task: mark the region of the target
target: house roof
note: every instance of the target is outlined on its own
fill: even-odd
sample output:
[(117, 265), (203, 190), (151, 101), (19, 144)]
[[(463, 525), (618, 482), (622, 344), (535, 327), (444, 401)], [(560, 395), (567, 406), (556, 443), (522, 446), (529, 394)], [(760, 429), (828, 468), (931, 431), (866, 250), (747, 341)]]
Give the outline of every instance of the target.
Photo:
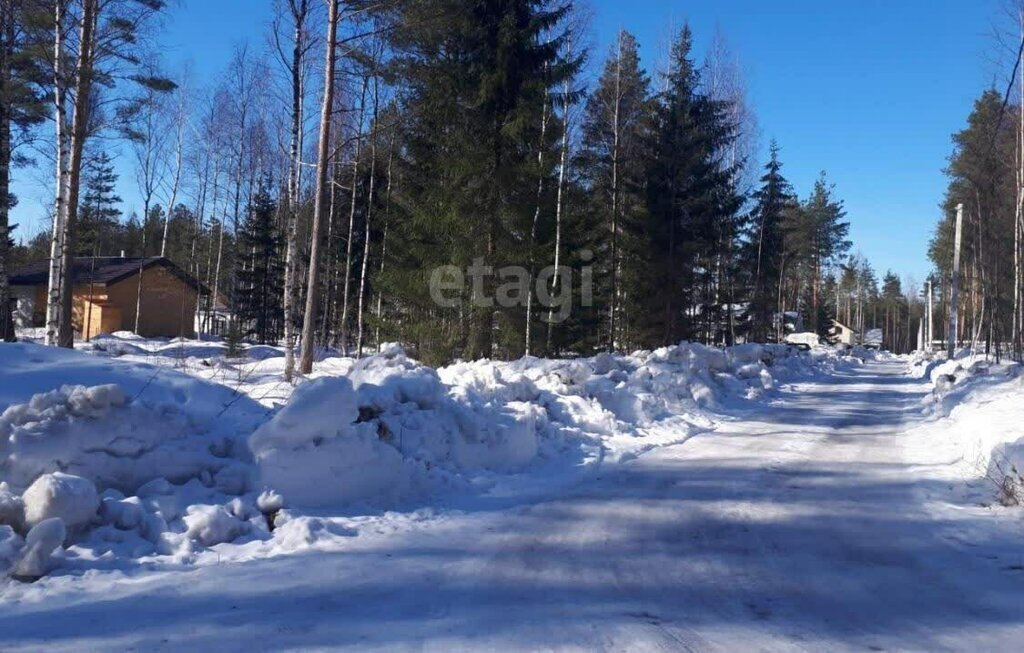
[[(208, 293), (208, 289), (196, 279), (165, 257), (75, 257), (72, 270), (72, 284), (81, 284), (110, 285), (136, 275), (140, 269), (149, 269), (155, 266), (164, 267), (175, 276), (201, 293)], [(47, 285), (49, 276), (50, 259), (43, 259), (13, 270), (9, 277), (9, 283), (13, 286), (30, 286)]]

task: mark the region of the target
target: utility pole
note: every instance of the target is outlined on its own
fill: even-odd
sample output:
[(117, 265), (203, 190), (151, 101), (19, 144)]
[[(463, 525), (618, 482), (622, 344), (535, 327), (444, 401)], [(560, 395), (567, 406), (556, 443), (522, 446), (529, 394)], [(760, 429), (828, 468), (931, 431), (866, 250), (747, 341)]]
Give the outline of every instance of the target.
[(952, 272), (949, 322), (948, 329), (948, 359), (954, 358), (958, 329), (958, 299), (960, 280), (960, 256), (962, 233), (963, 203), (956, 206), (956, 215), (954, 249), (954, 256)]
[(927, 348), (930, 352), (933, 346), (934, 336), (933, 309), (933, 282), (930, 276), (927, 282)]

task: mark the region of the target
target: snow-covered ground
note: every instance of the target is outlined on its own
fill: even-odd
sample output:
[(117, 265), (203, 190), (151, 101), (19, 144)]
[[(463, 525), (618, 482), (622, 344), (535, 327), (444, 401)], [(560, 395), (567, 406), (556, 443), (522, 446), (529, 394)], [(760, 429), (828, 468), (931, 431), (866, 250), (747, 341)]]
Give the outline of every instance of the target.
[(0, 650), (240, 650), (342, 648), (357, 650), (655, 650), (1016, 649), (1024, 634), (1024, 548), (1020, 508), (999, 505), (1003, 481), (992, 483), (1024, 451), (1024, 388), (1014, 366), (869, 357), (865, 363), (821, 349), (803, 355), (787, 348), (743, 346), (724, 352), (690, 344), (637, 354), (561, 361), (469, 362), (433, 371), (393, 347), (361, 361), (327, 355), (297, 389), (283, 381), (280, 350), (253, 346), (244, 361), (225, 360), (220, 343), (146, 341), (121, 334), (64, 352), (27, 344), (0, 347), (0, 568), (38, 581), (0, 580)]

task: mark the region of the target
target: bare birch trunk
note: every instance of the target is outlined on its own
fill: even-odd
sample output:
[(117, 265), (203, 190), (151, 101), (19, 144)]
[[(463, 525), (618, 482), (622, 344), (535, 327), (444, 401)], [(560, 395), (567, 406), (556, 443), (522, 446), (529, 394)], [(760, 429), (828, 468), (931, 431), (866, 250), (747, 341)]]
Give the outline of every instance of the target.
[(365, 106), (365, 97), (368, 84), (368, 77), (363, 77), (358, 114), (358, 119), (355, 143), (355, 155), (353, 161), (350, 210), (346, 248), (345, 266), (342, 299), (342, 309), (340, 329), (340, 341), (343, 353), (347, 353), (348, 347), (348, 318), (351, 275), (352, 241), (354, 233), (354, 222), (357, 203), (357, 189), (362, 140), (363, 118)]
[(542, 108), (540, 139), (537, 156), (538, 172), (538, 180), (535, 210), (531, 226), (529, 242), (530, 286), (527, 293), (527, 301), (525, 321), (525, 346), (524, 351), (526, 356), (531, 355), (531, 342), (532, 308), (534, 291), (532, 281), (535, 275), (535, 245), (537, 228), (540, 216), (544, 184), (544, 173), (543, 168), (545, 140), (547, 128), (549, 110), (546, 93), (545, 92)]
[(369, 178), (368, 196), (366, 202), (366, 210), (363, 255), (361, 264), (360, 281), (358, 293), (356, 355), (360, 359), (362, 355), (364, 332), (364, 306), (370, 244), (372, 210), (374, 195), (376, 167), (376, 146), (377, 128), (378, 94), (377, 81), (375, 77), (374, 82), (374, 93), (370, 139), (370, 153), (371, 163)]
[[(563, 84), (562, 102), (563, 124), (557, 188), (556, 195), (555, 227), (554, 266), (555, 273), (552, 277), (550, 293), (553, 297), (558, 288), (560, 264), (561, 236), (564, 190), (569, 144), (570, 122), (570, 88), (568, 78)], [(548, 309), (547, 317), (546, 354), (551, 356), (553, 340), (554, 316), (553, 306)]]
[(615, 347), (616, 324), (618, 285), (618, 225), (619, 203), (618, 170), (620, 131), (620, 115), (622, 98), (621, 93), (621, 75), (622, 35), (620, 31), (619, 35), (615, 83), (615, 102), (613, 110), (612, 184), (611, 249), (611, 267), (612, 281), (609, 317), (609, 329), (608, 350), (613, 351)]
[(55, 198), (50, 250), (50, 258), (46, 314), (46, 345), (57, 346), (61, 317), (61, 285), (63, 278), (61, 265), (65, 236), (65, 215), (66, 193), (68, 181), (68, 141), (66, 109), (67, 82), (65, 78), (64, 63), (66, 48), (64, 40), (67, 0), (57, 0), (55, 5), (54, 58), (53, 84), (54, 88), (55, 155), (56, 181)]
[(95, 41), (94, 36), (98, 15), (98, 0), (83, 0), (83, 7), (75, 85), (76, 91), (72, 117), (70, 155), (68, 167), (67, 201), (65, 206), (64, 235), (61, 252), (60, 319), (58, 333), (58, 343), (60, 347), (73, 348), (74, 336), (72, 325), (73, 256), (80, 184), (80, 177), (84, 147), (88, 127)]
[(218, 225), (217, 247), (212, 290), (214, 303), (220, 295), (220, 287), (221, 269), (223, 257), (225, 222), (227, 218), (227, 201), (225, 198), (225, 206), (223, 210), (221, 219)]
[[(1014, 229), (1014, 283), (1012, 329), (1012, 348), (1015, 359), (1021, 360), (1024, 355), (1024, 339), (1022, 335), (1024, 316), (1022, 309), (1021, 264), (1022, 229), (1024, 230), (1023, 216), (1024, 210), (1024, 66), (1019, 65), (1022, 62), (1018, 59), (1019, 77), (1017, 81), (1018, 89), (1018, 132), (1016, 142), (1017, 167), (1016, 174), (1016, 195)], [(1019, 40), (1024, 45), (1024, 11), (1018, 11)]]
[[(205, 317), (201, 326), (204, 331), (210, 331), (212, 314), (217, 300), (217, 291), (214, 285), (214, 240), (211, 229), (211, 235), (207, 253), (206, 282), (207, 287), (212, 289), (210, 298), (207, 303)], [(215, 152), (213, 156), (213, 186), (210, 212), (212, 220), (216, 220), (217, 213), (220, 169), (220, 158)]]
[[(387, 181), (385, 205), (385, 213), (381, 246), (381, 258), (378, 275), (383, 275), (385, 268), (387, 249), (387, 240), (391, 209), (391, 199), (393, 183), (393, 178), (392, 174), (395, 137), (395, 132), (393, 127), (389, 145), (387, 172)], [(380, 329), (382, 317), (382, 294), (379, 288), (377, 294), (377, 301), (375, 313), (376, 320), (375, 335), (375, 343), (379, 352), (381, 343), (380, 338)]]
[(300, 369), (303, 374), (309, 374), (312, 370), (315, 342), (316, 313), (319, 301), (319, 274), (320, 250), (325, 197), (328, 181), (328, 173), (330, 137), (330, 121), (334, 95), (336, 51), (336, 38), (339, 19), (339, 0), (329, 0), (329, 11), (326, 42), (325, 78), (318, 145), (317, 178), (311, 238), (310, 259), (304, 324), (303, 322)]
[(186, 117), (183, 109), (179, 108), (179, 114), (177, 118), (175, 145), (175, 170), (173, 177), (171, 192), (166, 209), (167, 213), (164, 221), (160, 252), (161, 257), (165, 258), (169, 231), (169, 227), (179, 191), (184, 152), (184, 134)]
[(297, 315), (298, 292), (297, 275), (299, 204), (301, 181), (302, 119), (303, 113), (302, 90), (303, 36), (308, 7), (307, 0), (299, 0), (291, 4), (295, 27), (290, 74), (292, 90), (291, 131), (288, 190), (289, 210), (287, 215), (285, 275), (283, 304), (285, 357), (285, 380), (291, 382), (294, 376), (296, 335), (295, 326)]

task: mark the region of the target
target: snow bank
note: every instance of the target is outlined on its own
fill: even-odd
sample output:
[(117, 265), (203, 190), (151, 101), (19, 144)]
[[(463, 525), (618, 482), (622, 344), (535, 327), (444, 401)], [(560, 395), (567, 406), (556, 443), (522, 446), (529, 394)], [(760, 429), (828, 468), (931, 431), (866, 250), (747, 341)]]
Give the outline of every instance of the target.
[(404, 479), (402, 458), (396, 449), (383, 443), (374, 424), (356, 423), (359, 417), (358, 398), (347, 378), (322, 378), (304, 384), (297, 388), (291, 401), (250, 437), (250, 446), (260, 470), (262, 484), (284, 495), (291, 506), (319, 507), (385, 495), (393, 497)]
[(922, 400), (922, 411), (934, 419), (917, 436), (924, 446), (944, 448), (957, 462), (956, 466), (969, 484), (981, 485), (984, 498), (971, 500), (991, 501), (993, 497), (1004, 505), (1019, 505), (1024, 503), (1024, 367), (1014, 362), (999, 361), (963, 348), (950, 360), (942, 353), (918, 352), (907, 357), (908, 374), (929, 382), (931, 390)]
[(969, 348), (958, 350), (953, 359), (948, 359), (944, 353), (916, 352), (906, 357), (908, 374), (915, 378), (927, 380), (931, 385), (932, 390), (923, 400), (924, 412), (936, 416), (947, 416), (979, 388), (998, 384), (1021, 375), (1024, 370), (1021, 365), (1005, 359), (998, 362), (993, 357), (975, 353)]
[[(0, 416), (0, 473), (13, 485), (25, 486), (42, 474), (59, 469), (87, 478), (102, 489), (113, 487), (128, 493), (153, 478), (162, 477), (181, 482), (209, 473), (215, 476), (233, 460), (246, 457), (247, 452), (239, 433), (234, 437), (212, 433), (198, 423), (193, 415), (172, 404), (153, 405), (141, 399), (129, 400), (118, 385), (105, 384), (91, 387), (74, 385), (35, 395), (26, 403), (10, 405)], [(246, 481), (224, 477), (223, 483), (244, 492)]]
[[(0, 564), (11, 575), (30, 577), (40, 575), (65, 558), (53, 558), (50, 543), (59, 521), (70, 551), (106, 552), (116, 558), (152, 554), (186, 555), (212, 537), (207, 528), (191, 532), (185, 519), (191, 506), (205, 504), (228, 506), (233, 496), (249, 493), (255, 471), (247, 444), (248, 437), (266, 418), (266, 408), (226, 385), (210, 383), (163, 367), (20, 343), (0, 345), (0, 369), (5, 370), (0, 392)], [(46, 524), (51, 524), (31, 538), (32, 532)], [(252, 513), (266, 522), (253, 506)]]
[[(704, 411), (721, 407), (731, 401), (755, 398), (780, 382), (812, 373), (827, 356), (801, 353), (786, 345), (743, 345), (725, 350), (686, 343), (627, 356), (607, 354), (577, 360), (522, 359), (514, 362), (466, 361), (435, 370), (410, 359), (400, 347), (391, 344), (383, 353), (354, 362), (344, 378), (322, 378), (300, 385), (287, 405), (251, 436), (249, 444), (259, 469), (259, 485), (281, 493), (290, 507), (315, 508), (360, 503), (384, 506), (446, 486), (459, 486), (475, 475), (516, 473), (538, 462), (570, 458), (595, 461), (602, 457), (602, 438), (634, 438), (634, 450), (650, 446), (641, 441), (664, 420), (671, 420), (675, 439), (685, 435), (688, 429), (709, 427)], [(689, 415), (690, 425), (678, 419)]]
[[(121, 336), (91, 343), (92, 355), (29, 345), (0, 345), (0, 366), (6, 365), (0, 400), (0, 567), (35, 573), (60, 565), (88, 569), (94, 560), (160, 559), (186, 565), (202, 558), (203, 549), (232, 542), (241, 550), (288, 551), (353, 532), (337, 522), (302, 514), (302, 510), (380, 508), (419, 503), (430, 495), (479, 493), (498, 486), (510, 473), (569, 478), (603, 460), (621, 460), (714, 426), (713, 412), (759, 397), (782, 383), (815, 373), (839, 360), (824, 349), (803, 353), (784, 345), (745, 345), (724, 350), (689, 343), (626, 355), (606, 354), (577, 359), (460, 362), (438, 370), (419, 364), (395, 344), (363, 360), (332, 357), (319, 364), (315, 376), (293, 388), (281, 379), (281, 359), (271, 347), (242, 368), (218, 358), (222, 344), (147, 340)], [(51, 520), (59, 520), (67, 550), (50, 545), (57, 528)], [(266, 397), (288, 398), (282, 407)], [(48, 523), (29, 543), (30, 533)]]

